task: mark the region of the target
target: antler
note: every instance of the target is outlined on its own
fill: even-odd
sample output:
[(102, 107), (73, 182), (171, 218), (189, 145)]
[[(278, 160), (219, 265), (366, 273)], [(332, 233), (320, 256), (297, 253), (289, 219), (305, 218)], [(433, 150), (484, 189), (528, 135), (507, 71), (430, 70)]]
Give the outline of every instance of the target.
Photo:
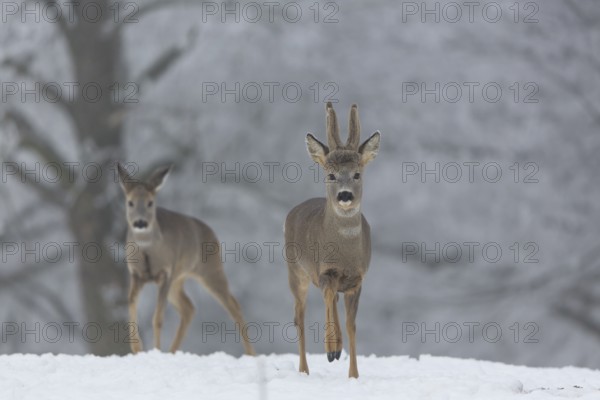
[(326, 124), (326, 128), (328, 141), (328, 145), (331, 152), (337, 148), (343, 148), (339, 133), (339, 128), (336, 115), (331, 102), (328, 102), (326, 106), (327, 117)]
[(358, 106), (355, 104), (353, 104), (350, 111), (349, 124), (349, 135), (346, 147), (353, 150), (358, 150), (359, 145), (360, 141), (360, 123), (358, 113)]

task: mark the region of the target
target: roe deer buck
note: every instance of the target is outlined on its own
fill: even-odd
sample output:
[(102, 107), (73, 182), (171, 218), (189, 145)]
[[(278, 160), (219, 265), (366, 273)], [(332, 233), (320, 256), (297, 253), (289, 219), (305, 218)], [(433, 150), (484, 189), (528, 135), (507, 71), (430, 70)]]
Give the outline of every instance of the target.
[[(207, 288), (212, 295), (224, 306), (241, 331), (246, 354), (253, 355), (254, 351), (243, 328), (245, 324), (239, 304), (229, 291), (227, 279), (224, 273), (216, 235), (210, 227), (197, 219), (155, 206), (155, 195), (164, 183), (172, 166), (158, 168), (147, 181), (135, 181), (122, 166), (118, 163), (118, 171), (121, 185), (126, 197), (126, 213), (128, 229), (127, 242), (135, 245), (135, 254), (129, 256), (127, 262), (130, 275), (129, 306), (130, 320), (133, 324), (133, 331), (131, 349), (135, 354), (143, 348), (137, 328), (137, 300), (140, 290), (146, 282), (155, 281), (158, 285), (158, 300), (153, 319), (154, 346), (160, 349), (160, 339), (162, 323), (167, 299), (174, 305), (180, 315), (181, 320), (170, 350), (174, 353), (179, 347), (193, 316), (194, 306), (184, 291), (184, 280), (189, 277), (194, 278)], [(206, 251), (210, 245), (211, 251)]]
[[(287, 216), (284, 229), (286, 245), (293, 244), (300, 253), (294, 258), (288, 257), (289, 284), (295, 299), (295, 322), (299, 334), (300, 372), (309, 373), (305, 352), (304, 317), (306, 297), (310, 281), (322, 291), (326, 309), (326, 327), (325, 348), (329, 362), (339, 359), (342, 347), (342, 338), (337, 309), (338, 292), (344, 292), (346, 315), (346, 327), (350, 344), (350, 358), (349, 377), (358, 378), (355, 341), (355, 321), (361, 289), (362, 280), (368, 268), (371, 254), (370, 227), (360, 211), (362, 191), (362, 169), (377, 156), (380, 140), (380, 133), (376, 132), (359, 147), (360, 131), (357, 106), (353, 105), (350, 112), (349, 137), (346, 144), (342, 144), (335, 112), (330, 102), (326, 104), (327, 119), (326, 125), (328, 146), (320, 142), (310, 133), (306, 136), (306, 144), (310, 157), (323, 168), (326, 174), (326, 198), (314, 198), (297, 205)], [(332, 246), (336, 254), (321, 251)]]

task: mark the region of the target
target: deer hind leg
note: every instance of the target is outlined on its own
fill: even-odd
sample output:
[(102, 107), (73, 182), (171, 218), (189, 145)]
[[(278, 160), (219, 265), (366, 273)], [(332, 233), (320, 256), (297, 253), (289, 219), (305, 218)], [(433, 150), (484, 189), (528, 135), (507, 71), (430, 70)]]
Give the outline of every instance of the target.
[(289, 275), (289, 285), (295, 300), (295, 309), (294, 324), (296, 325), (298, 333), (298, 344), (300, 360), (299, 365), (299, 372), (309, 374), (309, 370), (306, 359), (305, 340), (305, 330), (304, 325), (305, 313), (305, 309), (308, 287), (310, 282), (308, 277), (302, 278), (297, 274), (294, 266), (288, 265)]
[(325, 343), (325, 348), (328, 360), (330, 362), (334, 361), (339, 356), (337, 352), (341, 350), (341, 342), (338, 346), (338, 339), (341, 335), (339, 324), (339, 319), (336, 317), (337, 313), (337, 306), (336, 302), (338, 285), (338, 281), (337, 272), (330, 270), (319, 276), (319, 284), (322, 291), (326, 309)]
[(167, 277), (167, 275), (164, 271), (159, 274), (157, 278), (157, 282), (159, 287), (158, 294), (157, 304), (153, 318), (154, 344), (155, 348), (160, 349), (160, 343), (161, 331), (163, 323), (164, 315), (169, 288), (170, 283)]
[(360, 286), (353, 291), (345, 293), (344, 297), (346, 313), (346, 328), (348, 333), (350, 352), (350, 358), (349, 377), (354, 378), (358, 378), (359, 374), (358, 373), (356, 355), (356, 329), (355, 320), (356, 318), (361, 290)]
[(256, 355), (252, 345), (248, 339), (246, 325), (242, 314), (240, 305), (230, 292), (226, 278), (223, 271), (221, 270), (208, 276), (201, 277), (200, 280), (209, 291), (220, 303), (227, 311), (231, 318), (236, 324), (237, 329), (239, 329), (242, 337), (245, 353), (249, 355)]
[(130, 274), (130, 284), (128, 297), (129, 319), (130, 327), (132, 332), (130, 346), (133, 353), (139, 352), (143, 350), (143, 344), (139, 334), (137, 312), (137, 300), (140, 292), (145, 282), (138, 276), (134, 274)]
[(193, 317), (194, 311), (194, 307), (188, 296), (186, 294), (183, 287), (184, 279), (180, 279), (172, 285), (171, 289), (169, 290), (168, 299), (174, 306), (177, 310), (181, 319), (176, 335), (169, 351), (174, 353), (179, 348)]

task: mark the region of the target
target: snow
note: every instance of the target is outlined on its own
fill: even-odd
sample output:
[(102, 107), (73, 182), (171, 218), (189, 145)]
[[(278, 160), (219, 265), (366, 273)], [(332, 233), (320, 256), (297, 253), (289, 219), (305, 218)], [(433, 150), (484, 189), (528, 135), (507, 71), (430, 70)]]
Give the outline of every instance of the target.
[(291, 354), (236, 358), (221, 352), (203, 356), (180, 352), (174, 355), (153, 350), (135, 355), (106, 357), (61, 355), (24, 355), (20, 354), (0, 356), (0, 400), (38, 399), (51, 400), (85, 399), (90, 400), (125, 399), (129, 400), (176, 399), (317, 399), (435, 399), (543, 399), (566, 398), (600, 399), (600, 371), (571, 367), (559, 368), (533, 368), (482, 361), (422, 355), (418, 360), (407, 356), (380, 357), (362, 355), (358, 360), (360, 376), (359, 380), (347, 378), (348, 358), (346, 353), (338, 362), (328, 363), (324, 354), (307, 355), (311, 375), (300, 374), (297, 370), (298, 355)]
[[(309, 130), (324, 141), (326, 83), (333, 82), (338, 88), (336, 109), (345, 135), (349, 105), (358, 102), (364, 137), (375, 130), (383, 132), (381, 154), (364, 172), (363, 211), (371, 226), (373, 258), (364, 283), (357, 320), (359, 350), (366, 355), (431, 354), (548, 367), (576, 366), (600, 368), (600, 360), (594, 351), (599, 341), (600, 307), (588, 301), (600, 298), (600, 156), (599, 123), (588, 111), (600, 109), (600, 87), (597, 83), (600, 27), (580, 23), (576, 2), (589, 20), (600, 20), (598, 1), (539, 0), (538, 24), (512, 22), (513, 1), (502, 2), (503, 20), (497, 23), (482, 22), (479, 4), (477, 22), (469, 23), (464, 3), (461, 23), (423, 22), (418, 14), (403, 22), (403, 9), (397, 0), (374, 1), (348, 0), (339, 3), (339, 23), (315, 23), (306, 1), (302, 22), (290, 24), (279, 15), (275, 23), (221, 23), (219, 16), (203, 24), (201, 7), (166, 7), (124, 27), (119, 73), (122, 86), (135, 81), (166, 49), (186, 48), (186, 54), (159, 80), (142, 84), (138, 103), (127, 105), (120, 158), (139, 165), (141, 174), (160, 162), (174, 162), (177, 167), (156, 204), (202, 219), (211, 226), (228, 249), (260, 243), (262, 259), (249, 262), (244, 251), (224, 256), (227, 278), (247, 321), (260, 325), (293, 322), (293, 297), (289, 290), (281, 227), (289, 210), (303, 200), (324, 194), (324, 183), (316, 181), (303, 139)], [(68, 207), (60, 210), (30, 186), (3, 174), (7, 181), (0, 184), (0, 241), (23, 244), (19, 253), (0, 265), (0, 321), (29, 327), (93, 321), (80, 290), (87, 275), (80, 273), (80, 257), (67, 257), (66, 243), (78, 241), (78, 250), (87, 244), (72, 235)], [(29, 14), (24, 25), (18, 17), (1, 26), (0, 61), (31, 59), (31, 72), (63, 88), (77, 80), (72, 67), (81, 63), (52, 23), (35, 23)], [(113, 147), (95, 152), (91, 136), (80, 144), (74, 119), (57, 104), (14, 95), (0, 107), (21, 111), (65, 162), (79, 163), (75, 170), (77, 183), (67, 195), (61, 183), (43, 182), (68, 199), (79, 199), (83, 175), (82, 167), (114, 153)], [(197, 310), (181, 350), (208, 354), (224, 348), (219, 334), (204, 338), (204, 323), (233, 326), (226, 312), (203, 287), (192, 281), (185, 287)], [(0, 353), (83, 353), (95, 351), (80, 333), (74, 341), (35, 341), (12, 334), (0, 348)], [(118, 184), (110, 182), (93, 201), (112, 208), (106, 235), (108, 247), (124, 248), (124, 203)], [(48, 161), (25, 149), (17, 149), (18, 130), (11, 123), (0, 124), (0, 160), (26, 162), (28, 170), (50, 167)], [(111, 321), (127, 321), (126, 276), (101, 281), (102, 313)], [(425, 83), (428, 88), (457, 81), (463, 89), (461, 101), (422, 102), (419, 94), (402, 99), (402, 84), (412, 82)], [(220, 95), (207, 96), (202, 83), (257, 84), (263, 89), (261, 102), (222, 100)], [(139, 329), (146, 343), (152, 343), (152, 317), (156, 304), (156, 286), (147, 284), (139, 300)], [(402, 341), (405, 323), (432, 328), (458, 325), (463, 328), (461, 341), (439, 340), (415, 334)], [(416, 242), (429, 249), (459, 243), (463, 252), (460, 262), (450, 262), (442, 251), (440, 262), (423, 253), (406, 259), (402, 246)], [(325, 312), (321, 293), (312, 287), (307, 301), (307, 327), (323, 325)], [(461, 166), (461, 181), (422, 179), (422, 171), (454, 162)], [(275, 339), (255, 343), (259, 353), (286, 353), (296, 349), (278, 330)], [(61, 243), (63, 260), (37, 264), (24, 248), (50, 248)], [(539, 85), (539, 104), (514, 102), (511, 85), (518, 81), (522, 100), (526, 81)], [(223, 172), (252, 163), (263, 166), (260, 182), (252, 183), (243, 172), (223, 180)], [(500, 84), (504, 94), (498, 103), (483, 101), (481, 89), (488, 81)], [(482, 166), (495, 161), (503, 168), (502, 180), (493, 184), (482, 179)], [(481, 250), (486, 243), (499, 243), (504, 255), (499, 263), (484, 261)], [(164, 334), (170, 342), (180, 321), (176, 311), (169, 306), (165, 316)], [(282, 98), (282, 85), (298, 82), (304, 94), (296, 104)], [(33, 83), (5, 65), (1, 68), (2, 82), (21, 82), (31, 89)], [(283, 177), (283, 165), (302, 165), (302, 179), (297, 183)], [(480, 328), (488, 324), (501, 327), (503, 335), (498, 342), (487, 341)], [(525, 183), (527, 161), (539, 165), (538, 183)], [(539, 263), (524, 263), (529, 241), (539, 246)], [(465, 242), (480, 242), (474, 262), (468, 261)], [(469, 102), (465, 82), (479, 82), (475, 102)], [(416, 163), (421, 173), (403, 178), (404, 163)], [(265, 82), (279, 83), (274, 102), (269, 102)], [(478, 162), (476, 177), (471, 184), (465, 162)], [(312, 354), (324, 350), (321, 342), (312, 340), (306, 346)], [(197, 45), (187, 48), (187, 34), (199, 30)], [(414, 3), (442, 9), (448, 3), (431, 0)], [(535, 326), (535, 343), (527, 343), (525, 326)], [(474, 340), (468, 340), (466, 325), (479, 323)], [(276, 257), (271, 261), (266, 243), (277, 243)], [(219, 173), (206, 177), (207, 165), (219, 165)], [(526, 0), (519, 3), (521, 20), (528, 12)], [(243, 347), (234, 345), (224, 350), (238, 356)], [(272, 182), (265, 162), (276, 163)], [(519, 162), (517, 184), (511, 166)], [(326, 12), (326, 0), (320, 2), (321, 18)], [(521, 255), (514, 262), (514, 242)], [(104, 171), (103, 178), (112, 180), (112, 171)]]

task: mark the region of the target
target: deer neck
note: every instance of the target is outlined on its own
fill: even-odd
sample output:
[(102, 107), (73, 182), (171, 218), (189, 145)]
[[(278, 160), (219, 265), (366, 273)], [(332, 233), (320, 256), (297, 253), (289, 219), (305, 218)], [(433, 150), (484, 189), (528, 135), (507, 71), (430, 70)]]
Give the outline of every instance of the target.
[(348, 213), (338, 211), (331, 203), (328, 199), (325, 211), (325, 215), (323, 223), (324, 231), (345, 239), (356, 239), (361, 237), (362, 229), (362, 215), (359, 207)]

